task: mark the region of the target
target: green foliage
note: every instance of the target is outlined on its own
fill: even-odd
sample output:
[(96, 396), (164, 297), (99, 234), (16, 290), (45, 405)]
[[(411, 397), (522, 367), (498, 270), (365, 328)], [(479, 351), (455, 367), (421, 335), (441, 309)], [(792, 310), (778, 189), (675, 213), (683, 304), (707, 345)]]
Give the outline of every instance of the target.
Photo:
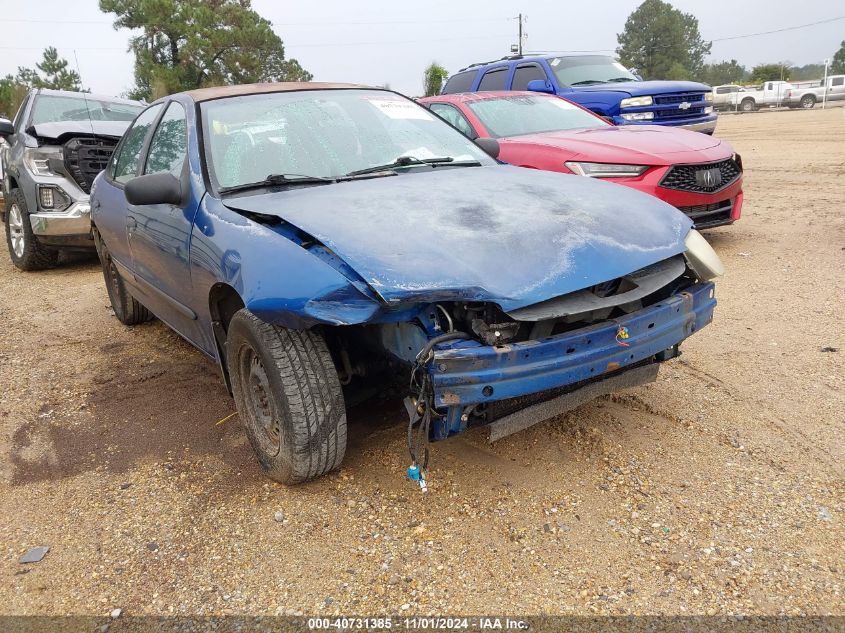
[(748, 75), (747, 69), (742, 65), (738, 63), (734, 58), (729, 61), (724, 61), (704, 64), (700, 73), (695, 79), (712, 86), (727, 84), (740, 84), (745, 81)]
[(283, 42), (273, 31), (271, 23), (252, 10), (250, 0), (99, 0), (101, 11), (117, 15), (113, 27), (141, 30), (141, 34), (130, 39), (130, 48), (135, 54), (135, 88), (129, 93), (132, 98), (154, 99), (170, 93), (207, 86), (275, 81), (310, 81), (313, 77), (294, 59), (285, 59)]
[(448, 78), (449, 74), (447, 70), (436, 62), (432, 62), (424, 71), (423, 82), (423, 93), (426, 97), (440, 94), (444, 81)]
[(15, 76), (10, 74), (0, 80), (0, 115), (9, 118), (13, 117), (27, 93), (31, 88), (43, 88), (74, 91), (83, 91), (80, 76), (76, 71), (68, 70), (68, 61), (59, 57), (57, 50), (53, 47), (49, 47), (44, 50), (41, 62), (36, 64), (36, 69), (19, 67)]
[(790, 69), (790, 79), (793, 81), (817, 81), (822, 79), (824, 75), (824, 63), (815, 63), (801, 66), (792, 66)]
[(635, 67), (643, 79), (669, 79), (671, 74), (680, 75), (679, 67), (685, 70), (687, 76), (700, 76), (706, 54), (710, 53), (711, 43), (703, 41), (699, 33), (698, 20), (691, 14), (681, 12), (668, 3), (661, 0), (645, 0), (627, 19), (623, 32), (617, 35), (618, 46), (617, 53), (624, 66)]
[(832, 59), (829, 74), (845, 74), (845, 41), (842, 41), (839, 50), (834, 55)]
[(790, 80), (791, 65), (784, 63), (770, 63), (768, 64), (760, 64), (752, 68), (749, 80), (751, 84), (769, 81), (777, 81), (781, 80), (786, 81)]

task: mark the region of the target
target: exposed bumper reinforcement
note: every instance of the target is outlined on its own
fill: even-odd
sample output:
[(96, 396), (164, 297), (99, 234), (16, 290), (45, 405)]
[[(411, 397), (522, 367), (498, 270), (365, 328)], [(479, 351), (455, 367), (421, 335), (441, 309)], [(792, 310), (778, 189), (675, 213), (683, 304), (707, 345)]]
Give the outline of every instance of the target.
[(640, 386), (655, 381), (659, 371), (659, 364), (654, 364), (633, 368), (618, 374), (609, 376), (595, 382), (589, 383), (579, 389), (530, 406), (494, 421), (487, 425), (488, 439), (491, 443), (509, 435), (567, 412), (598, 397), (624, 389)]

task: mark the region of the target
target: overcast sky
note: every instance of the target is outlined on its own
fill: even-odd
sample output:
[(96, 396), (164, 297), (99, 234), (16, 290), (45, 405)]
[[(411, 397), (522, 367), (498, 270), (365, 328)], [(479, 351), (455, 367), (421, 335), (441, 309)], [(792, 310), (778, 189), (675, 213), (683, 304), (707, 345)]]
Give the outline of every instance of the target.
[[(325, 0), (253, 0), (254, 10), (271, 21), (285, 44), (287, 57), (294, 57), (319, 80), (391, 85), (393, 89), (412, 95), (420, 94), (422, 70), (435, 59), (452, 72), (473, 62), (490, 60), (508, 54), (510, 45), (517, 42), (517, 12), (527, 15), (528, 50), (613, 50), (628, 14), (640, 4), (639, 0), (585, 1), (428, 0), (420, 2)], [(110, 16), (99, 12), (97, 0), (0, 0), (0, 75), (14, 74), (18, 66), (34, 66), (45, 47), (52, 45), (74, 65), (75, 48), (84, 85), (96, 93), (121, 94), (133, 85), (133, 56), (126, 51), (130, 31), (114, 31)], [(673, 0), (673, 6), (697, 16), (703, 38), (711, 40), (790, 27), (845, 15), (841, 4), (827, 0), (788, 2), (781, 0)], [(735, 58), (749, 67), (757, 63), (789, 60), (799, 66), (832, 56), (845, 36), (845, 19), (804, 29), (713, 43), (711, 60)]]

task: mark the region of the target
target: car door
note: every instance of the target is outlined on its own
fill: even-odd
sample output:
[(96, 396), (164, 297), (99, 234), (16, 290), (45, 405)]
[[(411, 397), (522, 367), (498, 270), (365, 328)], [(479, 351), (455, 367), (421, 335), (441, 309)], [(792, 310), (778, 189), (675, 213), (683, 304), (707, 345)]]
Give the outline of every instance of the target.
[(113, 260), (127, 281), (131, 284), (133, 272), (128, 242), (127, 221), (129, 211), (124, 192), (124, 184), (138, 175), (140, 168), (142, 151), (157, 119), (163, 110), (163, 104), (155, 104), (140, 113), (123, 137), (113, 153), (105, 173), (97, 185), (95, 194), (92, 198), (92, 219)]
[[(127, 230), (133, 270), (138, 284), (147, 296), (148, 307), (161, 319), (191, 341), (196, 341), (198, 334), (197, 315), (190, 306), (192, 289), (189, 265), (189, 256), (191, 229), (198, 206), (198, 197), (191, 193), (179, 204), (128, 205)], [(169, 101), (150, 138), (140, 175), (167, 173), (182, 181), (183, 191), (191, 191), (187, 160), (188, 146), (188, 125), (186, 108), (181, 102)]]

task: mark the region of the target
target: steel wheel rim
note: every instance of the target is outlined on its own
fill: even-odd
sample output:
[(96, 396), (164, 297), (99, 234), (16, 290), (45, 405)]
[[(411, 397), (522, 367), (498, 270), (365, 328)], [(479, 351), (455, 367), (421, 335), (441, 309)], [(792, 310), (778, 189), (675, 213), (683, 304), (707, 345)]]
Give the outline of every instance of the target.
[(10, 241), (14, 255), (19, 258), (23, 256), (25, 248), (25, 234), (22, 214), (18, 205), (14, 202), (9, 209), (9, 220), (8, 224)]
[(271, 456), (277, 455), (281, 451), (282, 433), (279, 417), (276, 413), (274, 403), (271, 395), (272, 391), (267, 373), (259, 356), (253, 349), (247, 349), (242, 358), (241, 369), (243, 378), (244, 392), (244, 398), (248, 415), (254, 424), (255, 435), (262, 451)]

